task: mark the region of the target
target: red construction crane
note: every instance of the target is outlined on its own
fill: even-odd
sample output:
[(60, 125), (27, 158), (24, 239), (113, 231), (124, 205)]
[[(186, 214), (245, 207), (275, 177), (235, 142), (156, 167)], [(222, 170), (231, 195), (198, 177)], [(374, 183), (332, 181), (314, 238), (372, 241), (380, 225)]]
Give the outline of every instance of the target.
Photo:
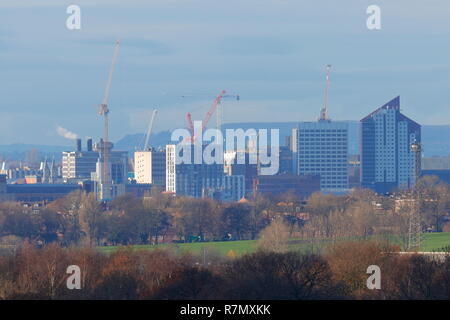
[(191, 115), (192, 114), (188, 112), (186, 116), (187, 123), (188, 125), (188, 129), (190, 130), (191, 136), (191, 140), (193, 143), (194, 131), (194, 127)]
[[(209, 110), (205, 116), (204, 120), (203, 118), (201, 129), (202, 129), (202, 132), (206, 127), (215, 111), (216, 111), (218, 106), (221, 102), (221, 100), (225, 97), (234, 97), (238, 100), (240, 99), (239, 95), (226, 95), (226, 91), (224, 90), (223, 89), (215, 99)], [(192, 142), (196, 141), (195, 140), (194, 131), (194, 126), (192, 120), (191, 114), (189, 113), (188, 112), (186, 117), (187, 119), (188, 128), (191, 132)]]
[(216, 110), (226, 92), (225, 90), (222, 90), (219, 94), (215, 99), (212, 105), (206, 115), (202, 123), (202, 130), (205, 128), (213, 114)]

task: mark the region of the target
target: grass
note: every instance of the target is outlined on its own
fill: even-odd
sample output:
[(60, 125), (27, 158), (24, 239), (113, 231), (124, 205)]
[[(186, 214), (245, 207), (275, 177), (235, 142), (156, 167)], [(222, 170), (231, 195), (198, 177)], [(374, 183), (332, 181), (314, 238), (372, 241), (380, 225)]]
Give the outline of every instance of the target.
[(450, 232), (445, 232), (440, 233), (427, 233), (424, 235), (424, 239), (422, 247), (422, 251), (437, 251), (445, 247), (450, 245)]
[[(150, 250), (158, 248), (161, 249), (171, 249), (178, 253), (182, 253), (189, 252), (195, 254), (201, 254), (205, 248), (209, 252), (213, 252), (217, 253), (221, 255), (227, 255), (230, 250), (233, 250), (237, 256), (252, 252), (256, 249), (256, 240), (245, 240), (243, 241), (236, 241), (214, 242), (206, 242), (184, 243), (152, 245), (137, 245), (131, 246), (135, 249), (140, 250)], [(115, 251), (121, 247), (115, 246), (109, 246), (105, 247), (99, 247), (99, 250), (104, 253), (110, 253)]]
[[(162, 249), (166, 248), (170, 248), (179, 254), (189, 252), (195, 255), (200, 254), (205, 250), (209, 253), (214, 252), (221, 255), (227, 255), (231, 249), (238, 256), (256, 251), (256, 240), (243, 240), (241, 241), (209, 242), (183, 243), (177, 244), (143, 245), (134, 245), (133, 248), (139, 250), (150, 250), (158, 248)], [(450, 232), (444, 233), (426, 233), (424, 236), (421, 251), (428, 251), (426, 252), (436, 251), (446, 246), (450, 246)], [(292, 250), (307, 251), (311, 249), (311, 244), (305, 241), (292, 240), (289, 246)], [(112, 253), (121, 247), (115, 246), (108, 246), (106, 247), (99, 247), (99, 250), (104, 253)], [(316, 242), (315, 249), (321, 250), (331, 243), (328, 241), (324, 241), (322, 242)], [(400, 244), (400, 240), (396, 237), (389, 237), (389, 241), (393, 244)]]

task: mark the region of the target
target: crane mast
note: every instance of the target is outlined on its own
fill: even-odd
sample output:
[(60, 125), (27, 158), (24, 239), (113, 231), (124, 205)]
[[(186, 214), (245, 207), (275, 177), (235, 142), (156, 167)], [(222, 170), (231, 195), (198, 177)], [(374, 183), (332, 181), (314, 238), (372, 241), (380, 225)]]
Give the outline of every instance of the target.
[(320, 115), (319, 121), (325, 121), (329, 120), (328, 117), (328, 97), (329, 93), (330, 77), (331, 66), (329, 63), (326, 67), (326, 84), (324, 94), (324, 104), (321, 110)]
[(108, 118), (109, 110), (108, 105), (113, 74), (114, 72), (117, 59), (119, 52), (120, 45), (120, 41), (118, 39), (115, 44), (114, 52), (112, 60), (111, 66), (108, 77), (107, 84), (105, 88), (104, 95), (102, 102), (100, 106), (99, 114), (104, 117), (104, 130), (103, 153), (103, 176), (101, 180), (103, 186), (109, 183), (109, 178), (108, 155)]
[(152, 115), (150, 123), (146, 134), (146, 138), (145, 141), (143, 151), (146, 151), (148, 147), (149, 138), (150, 138), (152, 131), (155, 118), (158, 111), (157, 109), (154, 109), (152, 113)]

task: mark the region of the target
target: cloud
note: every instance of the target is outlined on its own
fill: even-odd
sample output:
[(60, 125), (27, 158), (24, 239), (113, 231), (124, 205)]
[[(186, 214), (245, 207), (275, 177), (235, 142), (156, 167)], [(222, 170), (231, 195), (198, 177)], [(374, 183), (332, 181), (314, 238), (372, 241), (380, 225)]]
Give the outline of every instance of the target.
[[(0, 5), (0, 48), (0, 60), (5, 62), (0, 77), (1, 114), (8, 115), (0, 119), (0, 142), (28, 142), (69, 143), (65, 134), (55, 135), (55, 127), (62, 122), (81, 136), (101, 137), (103, 125), (92, 106), (101, 100), (111, 59), (115, 38), (121, 38), (123, 44), (114, 76), (111, 97), (110, 137), (112, 142), (131, 132), (145, 132), (149, 122), (151, 110), (156, 106), (160, 111), (156, 120), (154, 131), (186, 126), (186, 112), (191, 112), (194, 119), (201, 120), (209, 108), (216, 92), (223, 88), (242, 95), (241, 102), (224, 101), (223, 122), (315, 120), (323, 103), (324, 64), (333, 64), (330, 98), (330, 116), (334, 119), (359, 119), (396, 94), (401, 94), (406, 113), (419, 122), (448, 123), (450, 118), (447, 114), (450, 98), (446, 73), (449, 69), (450, 47), (446, 39), (450, 24), (448, 16), (450, 0), (432, 0), (428, 3), (379, 0), (382, 11), (382, 30), (376, 33), (366, 29), (366, 9), (372, 0), (347, 0), (345, 5), (337, 5), (334, 0), (319, 0), (315, 2), (288, 0), (231, 0), (224, 2), (201, 0), (76, 0), (82, 11), (82, 30), (70, 31), (65, 28), (66, 8), (72, 1), (50, 0), (1, 0)], [(212, 95), (203, 101), (193, 99), (179, 99), (182, 94), (198, 93)], [(173, 92), (165, 96), (160, 92)]]
[(70, 131), (60, 126), (58, 126), (56, 130), (59, 135), (63, 137), (68, 139), (73, 140), (77, 139), (77, 134)]

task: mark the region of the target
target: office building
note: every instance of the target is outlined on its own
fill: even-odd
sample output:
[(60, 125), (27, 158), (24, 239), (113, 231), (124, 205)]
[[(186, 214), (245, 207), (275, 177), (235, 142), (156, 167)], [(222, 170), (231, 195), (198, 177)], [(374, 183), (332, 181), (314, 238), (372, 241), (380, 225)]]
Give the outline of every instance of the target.
[(36, 202), (50, 202), (63, 197), (74, 191), (83, 189), (82, 184), (7, 184), (7, 176), (4, 174), (0, 174), (0, 201)]
[(400, 97), (398, 96), (374, 111), (367, 116), (360, 120), (361, 124), (361, 181), (362, 187), (372, 189), (378, 193), (385, 193), (390, 192), (396, 189), (407, 189), (414, 186), (418, 175), (420, 163), (420, 147), (418, 153), (414, 147), (421, 144), (421, 126), (417, 123), (404, 115), (400, 111)]
[(245, 189), (245, 177), (242, 175), (225, 175), (223, 178), (222, 188), (223, 190), (221, 200), (226, 201), (232, 201), (237, 202), (245, 196), (246, 187)]
[(157, 150), (152, 148), (152, 149), (145, 151), (138, 151), (134, 153), (134, 171), (135, 173), (134, 178), (138, 184), (151, 184), (159, 186), (165, 189), (166, 179), (166, 155), (165, 150)]
[(250, 161), (252, 157), (249, 152), (245, 152), (244, 155), (245, 163), (237, 163), (237, 152), (233, 151), (224, 153), (224, 165), (225, 175), (230, 176), (244, 176), (244, 184), (245, 190), (244, 195), (247, 196), (253, 192), (253, 181), (258, 175), (258, 163), (251, 163), (256, 161)]
[(68, 151), (62, 152), (62, 177), (64, 182), (72, 182), (70, 181), (89, 179), (91, 178), (91, 173), (96, 171), (96, 164), (99, 158), (99, 154), (98, 151), (94, 151), (92, 147), (92, 139), (87, 139), (87, 150), (82, 152), (81, 143), (81, 139), (77, 139), (76, 147), (76, 151)]
[(21, 167), (15, 168), (10, 168), (2, 172), (7, 175), (7, 179), (11, 180), (9, 181), (11, 182), (15, 182), (22, 181), (22, 183), (25, 183), (25, 177), (33, 175), (40, 176), (41, 174), (40, 170), (36, 168), (34, 168), (19, 166)]
[(279, 151), (279, 169), (277, 174), (293, 174), (293, 153), (290, 147), (288, 146), (280, 146)]
[(269, 194), (275, 195), (292, 193), (301, 199), (307, 199), (312, 193), (320, 191), (320, 179), (319, 175), (300, 175), (302, 176), (287, 174), (280, 174), (282, 175), (258, 176), (255, 180), (255, 192), (260, 195)]
[(320, 190), (324, 192), (339, 193), (348, 191), (348, 127), (347, 123), (341, 122), (336, 122), (326, 119), (322, 119), (316, 122), (305, 122), (299, 123), (297, 129), (292, 132), (297, 135), (294, 140), (296, 143), (295, 153), (297, 154), (297, 175), (307, 175), (311, 174), (320, 176)]
[[(92, 143), (92, 139), (88, 139), (87, 144), (87, 150), (83, 151), (81, 148), (81, 144), (80, 139), (77, 139), (77, 151), (66, 151), (62, 153), (62, 175), (65, 182), (73, 182), (79, 180), (88, 180), (92, 178), (92, 173), (97, 172), (98, 162), (103, 162), (103, 139), (93, 145)], [(124, 183), (127, 181), (128, 155), (127, 151), (118, 151), (112, 150), (114, 146), (112, 142), (108, 142), (108, 160), (110, 177), (114, 183)]]
[(107, 160), (108, 168), (108, 174), (107, 178), (103, 177), (105, 172), (104, 167), (105, 163), (104, 154), (104, 142), (102, 138), (98, 143), (94, 144), (94, 152), (97, 152), (98, 156), (98, 160), (96, 164), (96, 171), (91, 173), (91, 179), (94, 183), (94, 187), (96, 192), (97, 198), (102, 201), (107, 201), (112, 200), (121, 195), (125, 194), (125, 184), (127, 183), (128, 161), (128, 152), (124, 151), (112, 151), (113, 143), (109, 142), (107, 146), (108, 162)]
[(142, 198), (148, 194), (152, 191), (152, 184), (144, 184), (132, 183), (128, 183), (130, 184), (125, 184), (125, 193), (128, 194), (132, 195), (138, 198)]
[(179, 196), (202, 197), (210, 195), (215, 191), (221, 189), (223, 184), (224, 168), (223, 163), (219, 163), (207, 164), (203, 162), (201, 163), (194, 163), (194, 145), (190, 145), (191, 149), (191, 156), (190, 163), (177, 163), (176, 159), (179, 152), (181, 152), (178, 145), (166, 145), (166, 191), (175, 193)]

